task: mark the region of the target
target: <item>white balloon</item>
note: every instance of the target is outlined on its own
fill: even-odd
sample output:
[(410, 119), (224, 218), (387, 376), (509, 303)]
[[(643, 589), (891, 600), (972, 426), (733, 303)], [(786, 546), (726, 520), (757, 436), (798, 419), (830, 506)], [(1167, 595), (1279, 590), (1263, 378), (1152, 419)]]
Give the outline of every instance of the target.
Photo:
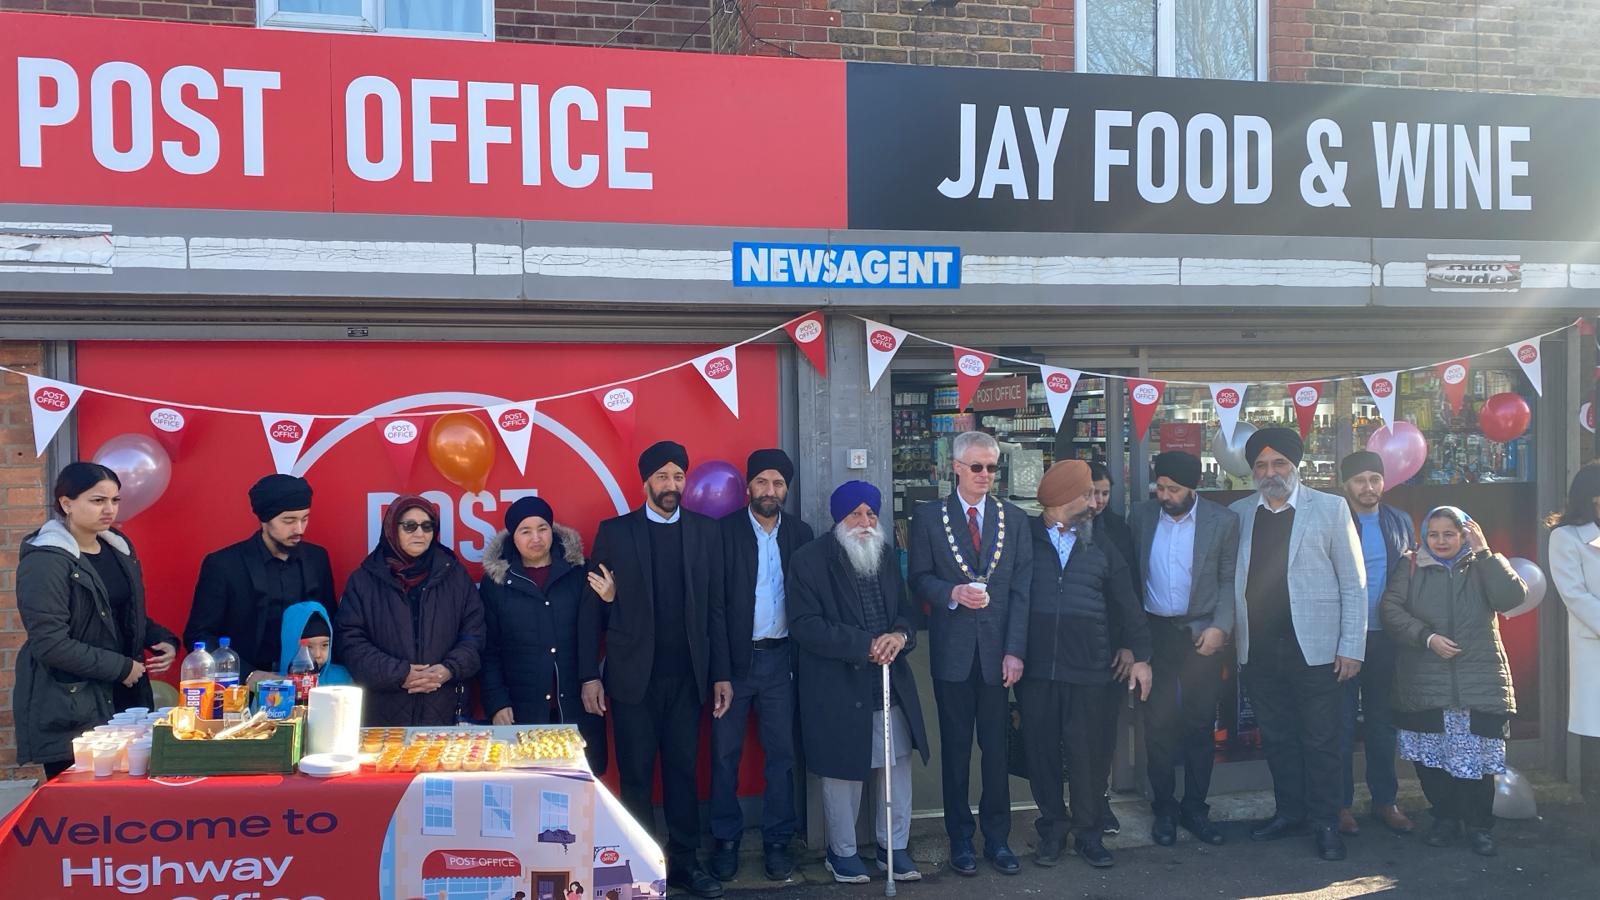
[(1219, 465), (1224, 471), (1236, 477), (1245, 478), (1251, 476), (1251, 467), (1245, 458), (1245, 446), (1249, 439), (1257, 430), (1256, 426), (1248, 422), (1241, 421), (1236, 424), (1232, 441), (1228, 440), (1219, 426), (1211, 443), (1211, 450)]
[(119, 476), (121, 502), (117, 520), (119, 524), (127, 521), (154, 504), (162, 495), (170, 483), (172, 465), (169, 453), (154, 439), (141, 433), (126, 433), (109, 438), (94, 454), (93, 461), (112, 469)]
[(1537, 563), (1522, 557), (1512, 557), (1509, 561), (1514, 571), (1527, 584), (1528, 593), (1524, 602), (1504, 615), (1508, 618), (1516, 617), (1533, 610), (1541, 604), (1547, 590), (1547, 579)]
[(1514, 819), (1531, 819), (1537, 817), (1537, 809), (1533, 786), (1527, 778), (1508, 765), (1506, 771), (1495, 776), (1495, 794), (1493, 804), (1493, 813), (1497, 818)]

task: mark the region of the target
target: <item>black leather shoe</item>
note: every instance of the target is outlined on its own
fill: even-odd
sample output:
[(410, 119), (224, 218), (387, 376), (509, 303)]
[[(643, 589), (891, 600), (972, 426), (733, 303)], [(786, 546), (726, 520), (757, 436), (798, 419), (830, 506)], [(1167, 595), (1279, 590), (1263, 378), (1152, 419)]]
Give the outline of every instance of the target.
[(724, 895), (723, 885), (717, 879), (703, 869), (698, 867), (688, 872), (681, 871), (669, 877), (667, 886), (685, 891), (697, 897), (713, 900)]
[(1097, 868), (1104, 868), (1114, 866), (1114, 858), (1110, 852), (1097, 837), (1091, 838), (1080, 837), (1075, 840), (1074, 845), (1075, 852), (1080, 856), (1090, 865)]
[(711, 875), (719, 881), (731, 881), (736, 878), (739, 864), (739, 852), (740, 846), (738, 841), (716, 840), (715, 848), (710, 857), (708, 867)]
[(1102, 833), (1108, 835), (1115, 835), (1120, 833), (1121, 827), (1120, 821), (1112, 810), (1109, 796), (1102, 796), (1099, 809)]
[(1037, 864), (1044, 867), (1053, 867), (1059, 864), (1060, 856), (1065, 842), (1061, 836), (1056, 835), (1041, 836), (1035, 860)]
[(1436, 817), (1430, 830), (1424, 841), (1429, 846), (1439, 848), (1445, 847), (1454, 843), (1459, 834), (1461, 826), (1458, 820)]
[(1176, 828), (1176, 822), (1172, 816), (1163, 814), (1156, 814), (1151, 831), (1151, 837), (1156, 844), (1162, 846), (1172, 846), (1175, 842), (1177, 837)]
[(977, 874), (977, 861), (975, 851), (970, 841), (953, 841), (951, 845), (949, 863), (952, 870), (963, 876), (972, 876)]
[(1303, 836), (1310, 834), (1305, 821), (1295, 821), (1276, 816), (1261, 823), (1250, 832), (1250, 839), (1256, 841), (1272, 841), (1288, 837)]
[(1329, 861), (1345, 860), (1346, 856), (1346, 849), (1344, 841), (1336, 826), (1326, 826), (1316, 828), (1315, 843), (1316, 852), (1321, 859)]
[(765, 875), (769, 880), (781, 882), (786, 881), (792, 876), (795, 864), (793, 855), (789, 845), (785, 843), (766, 843), (764, 847), (764, 863)]
[(1478, 829), (1467, 829), (1467, 841), (1472, 852), (1478, 855), (1488, 857), (1497, 855), (1497, 846), (1489, 831)]
[(1019, 861), (1007, 844), (1002, 843), (992, 848), (986, 848), (985, 855), (995, 870), (1006, 875), (1014, 875), (1019, 873), (1021, 866)]
[(1225, 838), (1207, 816), (1197, 816), (1186, 814), (1180, 814), (1178, 824), (1187, 831), (1204, 843), (1215, 846), (1225, 844)]

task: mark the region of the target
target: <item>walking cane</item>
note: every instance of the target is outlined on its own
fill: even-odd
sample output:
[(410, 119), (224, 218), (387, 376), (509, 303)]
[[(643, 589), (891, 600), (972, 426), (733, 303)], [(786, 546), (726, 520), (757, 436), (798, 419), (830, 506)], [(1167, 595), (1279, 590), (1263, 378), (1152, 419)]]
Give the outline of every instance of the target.
[(885, 895), (891, 897), (896, 896), (894, 861), (894, 813), (892, 799), (892, 763), (893, 759), (890, 712), (891, 700), (890, 665), (885, 663), (882, 667), (882, 685), (884, 766), (883, 777), (886, 812), (886, 830), (889, 846), (889, 861)]

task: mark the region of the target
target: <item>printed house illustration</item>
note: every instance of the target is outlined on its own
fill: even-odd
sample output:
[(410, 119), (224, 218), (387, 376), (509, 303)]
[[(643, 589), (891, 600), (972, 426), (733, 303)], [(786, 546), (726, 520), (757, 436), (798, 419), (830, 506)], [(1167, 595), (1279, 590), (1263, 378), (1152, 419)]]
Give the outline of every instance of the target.
[[(517, 900), (520, 891), (523, 900), (565, 900), (568, 885), (576, 882), (584, 887), (584, 900), (597, 896), (595, 854), (596, 787), (587, 775), (546, 772), (419, 774), (408, 788), (390, 822), (380, 863), (380, 896), (385, 900)], [(630, 883), (619, 898), (636, 896)]]

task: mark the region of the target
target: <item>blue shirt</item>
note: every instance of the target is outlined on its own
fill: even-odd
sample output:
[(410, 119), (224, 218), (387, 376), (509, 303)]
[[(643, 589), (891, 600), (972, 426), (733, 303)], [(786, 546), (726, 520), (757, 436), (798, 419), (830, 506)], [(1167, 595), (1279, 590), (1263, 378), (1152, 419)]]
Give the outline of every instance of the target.
[(1077, 539), (1075, 531), (1047, 524), (1046, 527), (1049, 538), (1057, 553), (1061, 567), (1065, 568)]
[(769, 533), (748, 509), (758, 551), (758, 565), (755, 584), (753, 640), (784, 638), (788, 636), (785, 602), (785, 592), (778, 538), (782, 515)]
[(675, 509), (670, 517), (664, 517), (651, 506), (648, 503), (644, 505), (644, 510), (649, 521), (659, 524), (673, 524), (679, 521), (681, 514), (681, 507)]
[(1369, 514), (1357, 513), (1362, 550), (1367, 577), (1368, 607), (1368, 631), (1383, 630), (1378, 610), (1380, 600), (1385, 588), (1388, 569), (1388, 547), (1382, 529), (1378, 511)]

